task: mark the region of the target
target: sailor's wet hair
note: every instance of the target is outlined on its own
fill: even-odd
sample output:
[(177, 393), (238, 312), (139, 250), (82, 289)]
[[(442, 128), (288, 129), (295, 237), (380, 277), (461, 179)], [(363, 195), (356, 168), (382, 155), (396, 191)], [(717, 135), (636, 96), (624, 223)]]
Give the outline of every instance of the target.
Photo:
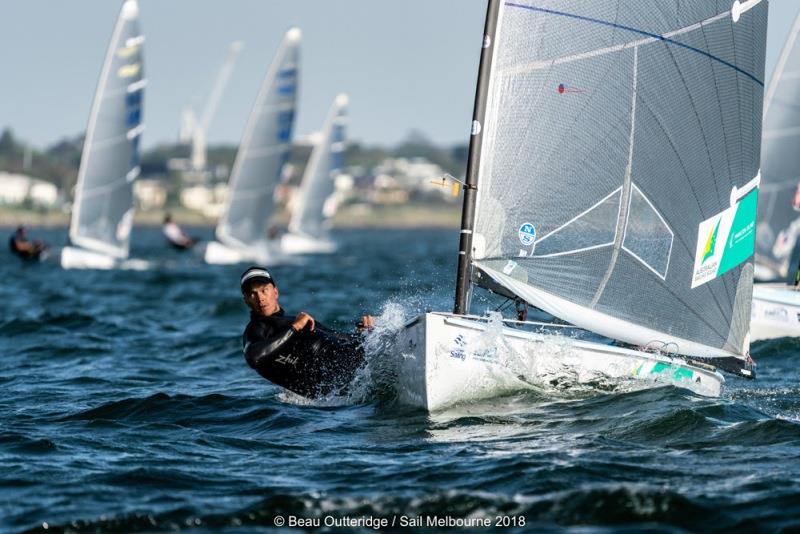
[(271, 284), (276, 287), (275, 282), (270, 273), (266, 269), (256, 266), (252, 266), (245, 271), (241, 276), (240, 285), (242, 292), (248, 291), (253, 284), (258, 282)]

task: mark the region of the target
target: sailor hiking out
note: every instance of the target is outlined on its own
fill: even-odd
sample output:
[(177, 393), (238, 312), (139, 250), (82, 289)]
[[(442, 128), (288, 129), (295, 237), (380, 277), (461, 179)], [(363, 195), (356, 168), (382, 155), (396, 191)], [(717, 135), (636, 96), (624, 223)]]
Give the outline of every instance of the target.
[(195, 238), (188, 236), (172, 218), (171, 214), (167, 213), (165, 217), (162, 231), (168, 242), (173, 248), (180, 250), (187, 250), (191, 248), (199, 242)]
[[(279, 292), (274, 280), (267, 270), (257, 267), (251, 267), (241, 275), (240, 285), (244, 300), (251, 311), (251, 317), (243, 336), (244, 353), (247, 363), (263, 377), (280, 386), (308, 398), (317, 398), (332, 394), (345, 394), (359, 369), (365, 360), (361, 334), (337, 332), (322, 325), (306, 312), (300, 312), (293, 318), (285, 314), (278, 301)], [(359, 331), (374, 328), (374, 317), (365, 314), (358, 325)]]
[(22, 259), (27, 261), (38, 260), (47, 247), (42, 241), (37, 240), (32, 242), (28, 240), (26, 228), (20, 225), (12, 235), (9, 240), (9, 247), (12, 253), (13, 253)]

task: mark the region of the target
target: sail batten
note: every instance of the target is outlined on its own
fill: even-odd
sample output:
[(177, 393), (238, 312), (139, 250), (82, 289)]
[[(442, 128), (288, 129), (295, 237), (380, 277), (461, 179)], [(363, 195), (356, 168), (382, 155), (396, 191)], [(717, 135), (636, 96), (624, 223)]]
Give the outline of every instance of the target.
[(673, 37), (700, 29), (706, 24), (715, 22), (728, 17), (731, 12), (725, 12), (708, 19), (671, 32), (660, 34), (606, 20), (579, 15), (563, 11), (516, 3), (506, 2), (506, 6), (524, 9), (573, 19), (590, 23), (605, 25), (617, 29), (623, 30), (637, 34), (649, 36), (640, 42), (622, 45), (622, 48), (636, 47), (660, 41), (679, 46), (708, 57), (747, 76), (755, 82), (763, 86), (763, 80), (732, 63), (701, 49), (673, 39)]
[(567, 321), (622, 341), (642, 345), (654, 341), (675, 344), (681, 354), (711, 357), (745, 356), (749, 347), (749, 324), (757, 187), (750, 187), (759, 172), (767, 3), (753, 4), (732, 18), (731, 3), (700, 0), (541, 0), (534, 2), (504, 2), (500, 7), (482, 131), (472, 254), (472, 264), (519, 297)]
[(138, 175), (140, 135), (144, 129), (142, 121), (144, 79), (143, 74), (142, 44), (145, 40), (138, 29), (138, 5), (136, 0), (125, 0), (115, 26), (98, 82), (83, 148), (69, 232), (70, 241), (75, 245), (116, 258), (128, 257), (133, 201), (133, 179)]
[(276, 186), (280, 183), (284, 166), (289, 157), (295, 112), (298, 81), (300, 30), (292, 27), (286, 34), (274, 59), (268, 70), (250, 114), (229, 181), (228, 193), (222, 215), (216, 229), (216, 237), (223, 243), (240, 249), (268, 240), (268, 224), (274, 209), (273, 193)]

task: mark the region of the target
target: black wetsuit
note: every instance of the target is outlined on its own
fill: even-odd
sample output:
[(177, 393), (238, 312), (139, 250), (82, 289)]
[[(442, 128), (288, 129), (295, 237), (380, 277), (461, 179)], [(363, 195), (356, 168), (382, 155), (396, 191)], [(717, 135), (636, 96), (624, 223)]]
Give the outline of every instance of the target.
[(262, 376), (276, 384), (303, 396), (313, 398), (324, 396), (333, 392), (341, 394), (346, 393), (356, 373), (365, 361), (361, 335), (336, 332), (316, 323), (313, 332), (306, 328), (299, 332), (292, 328), (293, 319), (285, 315), (281, 309), (270, 317), (251, 312), (251, 319), (243, 334), (244, 354), (248, 364)]
[(42, 247), (36, 247), (32, 250), (28, 251), (19, 249), (17, 245), (18, 241), (28, 243), (24, 238), (19, 238), (18, 239), (16, 235), (12, 235), (9, 241), (9, 246), (11, 251), (16, 255), (24, 260), (37, 260), (40, 256), (42, 251)]

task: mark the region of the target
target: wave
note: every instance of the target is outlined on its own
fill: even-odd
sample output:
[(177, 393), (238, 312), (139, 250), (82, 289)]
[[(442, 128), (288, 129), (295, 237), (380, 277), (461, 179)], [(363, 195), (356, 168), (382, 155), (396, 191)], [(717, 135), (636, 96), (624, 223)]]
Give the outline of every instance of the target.
[(156, 393), (143, 398), (128, 398), (106, 403), (94, 408), (77, 412), (60, 419), (60, 421), (169, 423), (185, 426), (191, 426), (211, 423), (228, 424), (245, 421), (262, 421), (284, 417), (278, 407), (265, 406), (261, 400), (247, 399), (214, 393), (197, 397), (184, 394), (169, 395), (165, 393)]
[[(607, 483), (578, 489), (553, 492), (538, 496), (496, 494), (487, 492), (450, 490), (423, 494), (335, 497), (319, 493), (288, 494), (280, 493), (268, 496), (245, 508), (218, 513), (208, 513), (199, 506), (178, 508), (162, 513), (134, 513), (71, 521), (62, 525), (54, 524), (32, 528), (26, 532), (91, 532), (110, 531), (141, 532), (157, 530), (188, 531), (236, 531), (276, 527), (276, 516), (288, 521), (290, 516), (319, 521), (322, 527), (344, 517), (352, 520), (383, 519), (400, 525), (400, 519), (421, 521), (422, 528), (429, 526), (428, 521), (447, 517), (465, 520), (488, 519), (493, 523), (500, 517), (524, 519), (525, 524), (518, 531), (565, 527), (576, 527), (614, 531), (621, 527), (652, 528), (657, 523), (662, 531), (666, 527), (696, 531), (716, 532), (745, 529), (776, 530), (792, 525), (794, 520), (790, 511), (760, 514), (757, 521), (750, 517), (761, 509), (758, 502), (749, 507), (735, 504), (734, 500), (685, 495), (677, 491), (655, 485)], [(799, 496), (787, 494), (779, 500), (797, 505)]]

